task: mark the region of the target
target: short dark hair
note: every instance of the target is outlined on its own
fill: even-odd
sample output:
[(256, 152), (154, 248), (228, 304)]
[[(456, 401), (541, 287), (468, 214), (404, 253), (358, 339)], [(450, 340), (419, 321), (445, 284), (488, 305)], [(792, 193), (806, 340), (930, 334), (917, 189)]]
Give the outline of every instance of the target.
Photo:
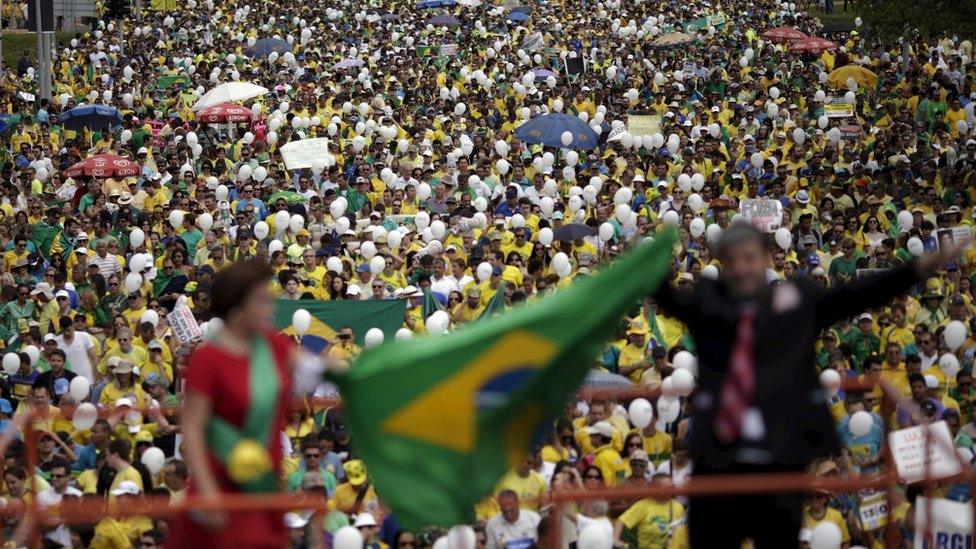
[(922, 374), (918, 373), (913, 373), (908, 375), (907, 379), (910, 386), (917, 382), (921, 382), (922, 384), (926, 384), (925, 378)]
[(224, 318), (235, 307), (245, 300), (248, 294), (256, 288), (267, 284), (273, 273), (268, 265), (258, 259), (251, 259), (246, 261), (234, 263), (222, 270), (215, 276), (211, 291), (210, 304), (210, 311), (213, 316)]
[(768, 248), (766, 234), (761, 231), (757, 228), (749, 224), (742, 222), (735, 222), (723, 232), (715, 247), (716, 257), (721, 258), (726, 257), (731, 249), (751, 242), (756, 244), (764, 250)]
[(108, 455), (114, 454), (118, 455), (127, 461), (131, 458), (131, 446), (128, 440), (120, 439), (122, 438), (111, 441), (108, 447)]

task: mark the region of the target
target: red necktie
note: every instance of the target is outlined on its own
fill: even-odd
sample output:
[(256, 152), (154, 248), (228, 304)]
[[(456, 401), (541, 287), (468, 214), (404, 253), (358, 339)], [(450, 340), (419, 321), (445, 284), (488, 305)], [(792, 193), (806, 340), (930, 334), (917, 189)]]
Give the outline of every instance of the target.
[(736, 338), (731, 350), (728, 372), (720, 393), (719, 403), (714, 420), (714, 428), (717, 438), (725, 445), (731, 444), (739, 437), (745, 412), (750, 406), (753, 396), (755, 383), (754, 360), (754, 327), (755, 313), (746, 311), (739, 317)]

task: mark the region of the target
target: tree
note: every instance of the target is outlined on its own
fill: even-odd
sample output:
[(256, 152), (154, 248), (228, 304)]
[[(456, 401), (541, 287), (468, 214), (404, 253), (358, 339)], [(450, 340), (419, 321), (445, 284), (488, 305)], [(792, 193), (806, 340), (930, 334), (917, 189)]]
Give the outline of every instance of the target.
[(859, 10), (871, 35), (885, 41), (906, 38), (912, 40), (916, 38), (929, 39), (950, 36), (971, 37), (976, 36), (976, 0), (871, 0), (868, 9)]

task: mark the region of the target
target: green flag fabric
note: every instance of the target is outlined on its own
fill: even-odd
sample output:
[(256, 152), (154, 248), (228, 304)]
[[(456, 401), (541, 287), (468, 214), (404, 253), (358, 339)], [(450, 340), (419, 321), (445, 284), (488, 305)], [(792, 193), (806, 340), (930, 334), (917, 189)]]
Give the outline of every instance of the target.
[(668, 271), (675, 231), (667, 231), (650, 244), (642, 244), (598, 274), (580, 279), (566, 290), (528, 306), (465, 327), (450, 335), (392, 342), (365, 351), (346, 373), (331, 375), (342, 393), (356, 451), (365, 461), (378, 492), (406, 528), (414, 530), (426, 525), (449, 526), (473, 521), (475, 504), (490, 492), (504, 472), (521, 461), (532, 444), (552, 429), (552, 422), (562, 410), (569, 396), (577, 389), (627, 309), (659, 286)]
[(329, 343), (343, 326), (349, 325), (354, 331), (357, 343), (362, 345), (365, 334), (370, 328), (376, 327), (382, 330), (387, 341), (393, 340), (396, 332), (403, 324), (406, 311), (406, 302), (402, 300), (322, 301), (315, 300), (277, 300), (275, 304), (274, 325), (289, 335), (297, 335), (291, 327), (293, 313), (299, 309), (307, 309), (312, 317), (311, 328), (301, 337), (301, 344), (312, 352), (320, 353), (328, 347)]
[(423, 318), (427, 318), (436, 311), (444, 310), (430, 289), (427, 289), (423, 291), (424, 295), (422, 310)]
[(495, 293), (489, 300), (481, 314), (478, 318), (479, 321), (494, 317), (504, 312), (505, 300), (505, 288), (506, 282), (502, 281)]

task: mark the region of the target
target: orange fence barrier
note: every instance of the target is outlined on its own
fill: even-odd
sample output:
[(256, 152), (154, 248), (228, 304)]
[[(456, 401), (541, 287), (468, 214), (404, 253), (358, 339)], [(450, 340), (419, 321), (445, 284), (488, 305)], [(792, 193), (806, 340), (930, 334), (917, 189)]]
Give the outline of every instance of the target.
[[(682, 486), (629, 486), (584, 490), (558, 490), (551, 495), (558, 516), (566, 504), (588, 500), (631, 501), (649, 497), (685, 497), (794, 492), (800, 493), (816, 490), (827, 490), (833, 492), (851, 492), (870, 488), (887, 490), (888, 508), (893, 510), (893, 488), (901, 482), (890, 459), (886, 473), (857, 479), (827, 478), (795, 473), (780, 473), (694, 477)], [(328, 512), (328, 500), (320, 496), (311, 497), (298, 494), (277, 493), (273, 494), (226, 494), (217, 500), (190, 498), (178, 505), (171, 504), (167, 498), (148, 496), (138, 502), (129, 503), (117, 502), (94, 505), (89, 501), (64, 501), (57, 515), (66, 523), (93, 523), (107, 516), (122, 517), (126, 516), (171, 517), (195, 511), (219, 511), (230, 512), (253, 511), (303, 511)], [(0, 511), (0, 515), (24, 513), (23, 535), (29, 546), (40, 547), (41, 531), (38, 526), (49, 511), (32, 500), (29, 504), (8, 506)], [(881, 380), (875, 382), (850, 380), (844, 383), (843, 388), (848, 391), (863, 391), (871, 389), (877, 382), (884, 394), (885, 405), (889, 411), (902, 406), (914, 414), (920, 413), (914, 403), (903, 396), (890, 384)], [(659, 390), (633, 389), (582, 389), (577, 396), (589, 400), (594, 398), (625, 400), (641, 397), (655, 398), (661, 394)], [(15, 426), (23, 428), (29, 470), (36, 470), (35, 438), (27, 414), (15, 418)], [(971, 495), (976, 501), (976, 472), (965, 462), (962, 472), (954, 477), (937, 479), (938, 482), (971, 482)], [(325, 407), (341, 405), (341, 400), (333, 398), (295, 399), (295, 407)], [(888, 521), (885, 532), (886, 547), (894, 547), (897, 526), (894, 521)], [(559, 528), (551, 528), (552, 536), (543, 546), (560, 547)], [(923, 486), (927, 496), (936, 483), (927, 467)], [(12, 441), (14, 429), (8, 429), (0, 439), (0, 452)], [(927, 456), (932, 440), (926, 433), (925, 450)], [(885, 444), (884, 455), (890, 458), (890, 448)], [(66, 406), (62, 413), (69, 415), (72, 410)], [(956, 449), (948, 448), (954, 456)], [(933, 523), (928, 519), (926, 529)], [(34, 483), (33, 475), (28, 482)]]

